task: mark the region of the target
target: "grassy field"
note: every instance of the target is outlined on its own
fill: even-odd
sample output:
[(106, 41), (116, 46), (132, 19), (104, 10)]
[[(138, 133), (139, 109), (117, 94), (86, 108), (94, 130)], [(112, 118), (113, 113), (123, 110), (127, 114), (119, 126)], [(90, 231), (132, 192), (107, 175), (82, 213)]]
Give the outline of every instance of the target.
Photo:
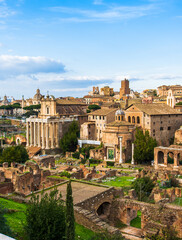
[(130, 222), (130, 226), (137, 228), (141, 228), (141, 213), (139, 210), (137, 213), (137, 217)]
[[(27, 208), (27, 205), (18, 203), (11, 200), (7, 200), (2, 198), (0, 198), (0, 207), (2, 204), (5, 208), (14, 210), (17, 212), (6, 213), (5, 216), (6, 219), (8, 224), (15, 235), (15, 236), (19, 235), (22, 236), (23, 226), (25, 223), (26, 218), (25, 217), (25, 212)], [(94, 232), (88, 229), (83, 226), (76, 223), (76, 240), (89, 240), (94, 236)]]
[(182, 206), (182, 197), (180, 198), (176, 198), (174, 202), (172, 202), (172, 204), (180, 206)]
[(132, 182), (134, 179), (134, 177), (126, 176), (122, 176), (124, 177), (117, 177), (105, 180), (102, 181), (102, 184), (115, 187), (126, 187), (131, 186)]

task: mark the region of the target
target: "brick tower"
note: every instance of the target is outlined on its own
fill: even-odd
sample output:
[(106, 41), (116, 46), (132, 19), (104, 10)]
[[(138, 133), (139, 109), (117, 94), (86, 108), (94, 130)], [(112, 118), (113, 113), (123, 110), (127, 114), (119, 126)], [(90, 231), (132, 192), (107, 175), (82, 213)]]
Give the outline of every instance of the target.
[(124, 98), (123, 97), (130, 94), (129, 81), (130, 80), (125, 79), (121, 81), (120, 96), (120, 98)]

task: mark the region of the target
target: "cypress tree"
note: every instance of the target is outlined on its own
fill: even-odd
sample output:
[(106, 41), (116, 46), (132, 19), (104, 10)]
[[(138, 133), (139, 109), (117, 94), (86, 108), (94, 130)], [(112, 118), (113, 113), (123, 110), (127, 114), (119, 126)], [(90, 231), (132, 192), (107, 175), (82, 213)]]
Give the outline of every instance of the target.
[(75, 240), (75, 220), (74, 216), (73, 199), (72, 194), (71, 179), (67, 185), (67, 189), (66, 204), (66, 240)]

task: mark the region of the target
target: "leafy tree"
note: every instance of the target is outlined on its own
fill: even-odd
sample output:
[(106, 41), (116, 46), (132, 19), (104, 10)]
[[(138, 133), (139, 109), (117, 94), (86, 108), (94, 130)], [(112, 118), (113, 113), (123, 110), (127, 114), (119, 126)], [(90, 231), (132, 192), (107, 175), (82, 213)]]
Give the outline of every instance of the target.
[(8, 147), (3, 150), (1, 155), (0, 158), (0, 162), (8, 162), (10, 164), (12, 162), (23, 163), (29, 159), (29, 158), (26, 148), (20, 145), (18, 146), (14, 146)]
[(143, 201), (147, 201), (150, 194), (155, 185), (153, 181), (148, 177), (142, 177), (144, 178), (139, 178), (134, 181), (131, 186), (133, 187), (131, 188), (134, 188), (138, 197), (138, 200)]
[(182, 102), (178, 102), (178, 103), (175, 104), (177, 105), (182, 105)]
[(33, 196), (30, 201), (30, 203), (26, 211), (26, 224), (24, 227), (25, 232), (27, 236), (27, 239), (32, 240), (32, 239), (39, 240), (61, 240), (65, 239), (65, 212), (63, 204), (63, 200), (61, 199), (61, 195), (58, 195), (58, 191), (55, 189), (49, 194), (45, 193), (47, 194), (42, 193), (41, 198), (40, 200), (38, 196)]
[(38, 105), (33, 105), (27, 106), (22, 109), (26, 110), (30, 110), (39, 109), (41, 108), (41, 104), (36, 104)]
[(77, 139), (79, 135), (79, 127), (77, 122), (75, 121), (73, 121), (69, 127), (68, 131), (67, 132), (60, 141), (60, 147), (64, 154), (68, 151), (68, 152), (72, 152), (76, 151), (77, 145), (77, 141), (78, 143)]
[(24, 117), (29, 118), (29, 117), (34, 115), (38, 116), (38, 112), (33, 110), (29, 110), (31, 111), (27, 111), (27, 112), (23, 114)]
[(149, 162), (154, 159), (154, 149), (157, 145), (157, 141), (150, 136), (148, 131), (144, 131), (146, 132), (144, 134), (143, 131), (138, 128), (136, 130), (134, 145), (135, 144), (134, 154), (134, 158), (137, 163), (145, 163)]
[(67, 183), (67, 188), (66, 205), (66, 240), (74, 240), (75, 238), (75, 223), (74, 214), (73, 201), (72, 192), (71, 181), (69, 181), (68, 185)]
[(88, 107), (89, 110), (95, 110), (100, 109), (102, 108), (98, 105), (94, 104), (90, 105)]
[(7, 224), (6, 218), (4, 216), (5, 212), (6, 214), (6, 210), (1, 204), (0, 207), (0, 233), (10, 236), (13, 236), (12, 232), (10, 228)]

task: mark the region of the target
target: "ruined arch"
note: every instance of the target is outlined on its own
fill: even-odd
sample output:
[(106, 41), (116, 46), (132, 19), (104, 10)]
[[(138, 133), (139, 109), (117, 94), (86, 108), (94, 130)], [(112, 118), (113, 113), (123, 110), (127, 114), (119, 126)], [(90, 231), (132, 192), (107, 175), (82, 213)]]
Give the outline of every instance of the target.
[(161, 151), (159, 151), (158, 154), (158, 164), (164, 164), (164, 153)]
[(169, 153), (168, 151), (167, 158), (167, 163), (170, 164), (174, 164), (174, 154), (171, 150)]
[(102, 218), (105, 219), (109, 216), (110, 212), (111, 203), (109, 202), (103, 202), (97, 209), (97, 215)]

